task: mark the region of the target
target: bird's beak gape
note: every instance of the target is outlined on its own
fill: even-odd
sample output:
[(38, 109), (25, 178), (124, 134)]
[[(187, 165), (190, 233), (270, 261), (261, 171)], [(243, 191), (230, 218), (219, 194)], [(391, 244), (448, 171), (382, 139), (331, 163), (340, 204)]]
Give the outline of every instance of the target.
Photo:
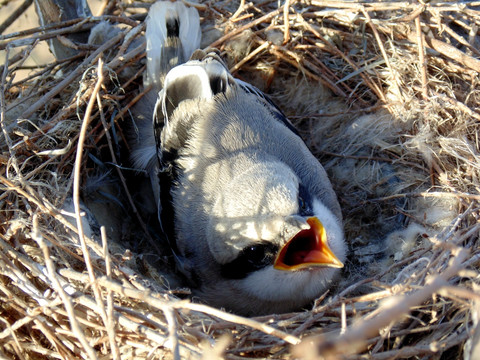
[(274, 262), (274, 268), (280, 270), (287, 270), (291, 271), (314, 267), (325, 267), (342, 268), (344, 265), (335, 255), (329, 247), (327, 243), (327, 238), (325, 228), (318, 218), (314, 217), (309, 217), (306, 222), (310, 225), (310, 229), (301, 230), (284, 245), (280, 250)]

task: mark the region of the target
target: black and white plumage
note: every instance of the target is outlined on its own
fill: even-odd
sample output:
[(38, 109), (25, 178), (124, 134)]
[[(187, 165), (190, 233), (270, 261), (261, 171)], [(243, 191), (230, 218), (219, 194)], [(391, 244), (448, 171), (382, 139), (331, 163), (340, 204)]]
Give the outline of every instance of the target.
[[(343, 236), (341, 211), (335, 194), (324, 170), (278, 107), (256, 88), (232, 77), (217, 54), (196, 51), (191, 60), (167, 70), (172, 63), (156, 57), (148, 57), (148, 61), (166, 64), (167, 75), (161, 70), (157, 76), (163, 87), (158, 94), (152, 122), (145, 124), (140, 132), (140, 141), (133, 154), (137, 166), (144, 168), (150, 173), (163, 229), (174, 247), (178, 268), (189, 281), (195, 294), (208, 303), (245, 315), (254, 315), (295, 310), (309, 303), (329, 287), (334, 276), (343, 265), (346, 249)], [(182, 37), (182, 22), (193, 23), (173, 11), (158, 12), (162, 17), (157, 19), (153, 6), (147, 21), (147, 29), (162, 22), (169, 31), (166, 36), (155, 38), (191, 50), (190, 37)], [(155, 7), (172, 6), (161, 1)]]

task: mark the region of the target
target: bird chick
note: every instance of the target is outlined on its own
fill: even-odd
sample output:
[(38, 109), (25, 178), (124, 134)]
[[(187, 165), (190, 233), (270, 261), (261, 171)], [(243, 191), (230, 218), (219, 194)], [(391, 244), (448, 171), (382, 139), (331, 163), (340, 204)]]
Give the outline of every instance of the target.
[[(265, 95), (256, 88), (233, 77), (217, 54), (196, 51), (188, 62), (175, 66), (167, 73), (149, 74), (150, 82), (162, 82), (162, 89), (156, 94), (157, 102), (152, 112), (154, 120), (140, 130), (141, 137), (133, 155), (137, 166), (145, 168), (149, 173), (158, 202), (158, 211), (163, 230), (172, 244), (178, 269), (188, 280), (194, 294), (209, 304), (248, 316), (297, 310), (323, 293), (329, 286), (345, 259), (346, 248), (343, 235), (341, 210), (326, 173), (279, 108)], [(155, 39), (163, 39), (163, 43), (152, 45), (159, 48), (166, 43), (181, 47), (177, 54), (192, 48), (189, 37), (182, 37), (182, 23), (187, 22), (192, 30), (192, 18), (180, 16), (178, 11), (161, 11), (161, 19), (150, 11), (147, 21), (147, 43), (152, 22), (169, 31)], [(173, 65), (170, 60), (147, 55), (149, 63)], [(170, 2), (159, 2), (153, 6), (172, 6)]]

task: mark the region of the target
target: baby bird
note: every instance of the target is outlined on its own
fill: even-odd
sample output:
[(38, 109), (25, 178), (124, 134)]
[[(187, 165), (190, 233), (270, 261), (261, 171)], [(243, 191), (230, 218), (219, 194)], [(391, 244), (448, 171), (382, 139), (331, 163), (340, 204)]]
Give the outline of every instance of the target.
[(178, 269), (188, 280), (194, 294), (209, 304), (248, 316), (297, 310), (323, 293), (331, 284), (333, 277), (343, 265), (346, 254), (340, 206), (325, 171), (308, 149), (290, 122), (273, 102), (258, 89), (233, 77), (217, 54), (196, 51), (188, 62), (182, 63), (199, 44), (200, 26), (197, 11), (180, 3), (160, 2), (152, 6), (147, 19), (147, 44), (156, 51), (147, 53), (148, 69), (147, 81), (154, 87), (155, 106), (141, 108), (144, 114), (151, 110), (150, 120), (140, 126), (140, 137), (133, 154), (137, 166), (145, 169), (149, 174), (157, 201), (159, 217), (162, 227), (172, 246)]

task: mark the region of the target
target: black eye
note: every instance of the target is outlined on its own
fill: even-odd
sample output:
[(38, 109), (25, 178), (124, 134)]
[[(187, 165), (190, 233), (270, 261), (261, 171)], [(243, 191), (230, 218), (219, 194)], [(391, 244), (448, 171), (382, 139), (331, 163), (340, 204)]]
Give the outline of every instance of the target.
[(261, 245), (254, 245), (256, 246), (251, 246), (247, 248), (242, 251), (247, 261), (253, 264), (258, 264), (262, 263), (265, 258), (266, 254), (266, 250), (265, 246)]
[(312, 204), (312, 198), (310, 193), (308, 189), (301, 183), (300, 182), (299, 189), (298, 198), (299, 214), (303, 216), (309, 216), (313, 215)]
[(306, 211), (305, 210), (307, 209), (307, 205), (305, 201), (302, 197), (299, 197), (298, 202), (299, 202), (299, 206), (300, 210)]
[(273, 264), (276, 254), (278, 251), (278, 246), (271, 243), (259, 243), (261, 244), (251, 245), (242, 250), (237, 258), (230, 263), (221, 265), (221, 274), (225, 277), (231, 279), (240, 279), (245, 278), (248, 274)]

